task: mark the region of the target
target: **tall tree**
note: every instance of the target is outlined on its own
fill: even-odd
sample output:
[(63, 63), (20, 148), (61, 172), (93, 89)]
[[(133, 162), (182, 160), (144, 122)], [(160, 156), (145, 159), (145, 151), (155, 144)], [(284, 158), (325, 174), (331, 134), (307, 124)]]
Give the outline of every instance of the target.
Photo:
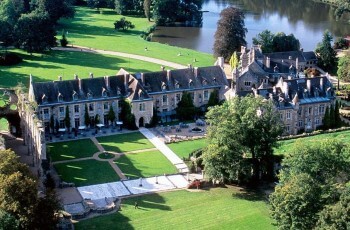
[(212, 91), (209, 97), (208, 104), (207, 102), (207, 107), (209, 107), (213, 106), (218, 105), (220, 101), (219, 98), (219, 91), (216, 89)]
[(55, 36), (56, 34), (51, 20), (48, 14), (38, 11), (34, 11), (28, 14), (24, 14), (19, 18), (17, 23), (14, 29), (17, 39), (17, 45), (25, 50), (30, 53), (37, 52), (41, 52), (47, 50), (51, 47), (56, 45), (56, 40)]
[(330, 105), (330, 110), (329, 115), (330, 113), (330, 120), (329, 118), (330, 122), (330, 128), (335, 128), (335, 109), (333, 105)]
[[(211, 125), (208, 129), (208, 135), (207, 135), (209, 146), (204, 152), (203, 157), (206, 172), (209, 177), (215, 179), (221, 179), (238, 180), (242, 174), (246, 174), (253, 169), (253, 179), (258, 181), (260, 173), (266, 178), (273, 177), (273, 161), (271, 160), (273, 152), (273, 148), (277, 142), (277, 138), (282, 132), (282, 125), (278, 113), (275, 112), (275, 108), (272, 102), (265, 102), (262, 97), (255, 98), (251, 96), (241, 98), (237, 97), (224, 103), (223, 105), (212, 107), (207, 114), (208, 121)], [(249, 157), (251, 165), (246, 161)]]
[(116, 116), (112, 106), (111, 105), (108, 113), (108, 119), (114, 126), (114, 122), (116, 118)]
[(318, 58), (318, 65), (327, 71), (334, 71), (336, 68), (337, 62), (336, 51), (333, 49), (332, 44), (333, 38), (331, 34), (327, 29), (324, 33), (323, 37), (322, 42), (317, 45), (316, 51)]
[(337, 75), (339, 80), (343, 81), (348, 82), (350, 81), (350, 56), (346, 55), (347, 56), (344, 56), (339, 59), (338, 66)]
[(247, 31), (245, 27), (244, 20), (245, 17), (242, 11), (234, 7), (229, 7), (225, 9), (220, 13), (220, 18), (218, 22), (217, 30), (215, 34), (214, 51), (214, 57), (224, 57), (227, 61), (231, 55), (235, 51), (239, 51), (241, 46), (245, 46), (246, 44), (245, 38)]
[(69, 111), (69, 107), (67, 104), (65, 114), (65, 120), (64, 118), (66, 129), (67, 127), (68, 132), (70, 131), (71, 123)]
[(231, 67), (231, 71), (232, 71), (236, 68), (237, 68), (239, 64), (239, 60), (236, 50), (232, 55), (229, 61), (230, 67)]
[(149, 22), (151, 18), (150, 6), (151, 8), (151, 0), (144, 0), (143, 4), (145, 15), (148, 20)]
[(91, 123), (89, 114), (87, 104), (85, 104), (84, 120), (85, 126), (88, 127)]
[(55, 125), (54, 118), (53, 114), (51, 114), (50, 119), (50, 130), (53, 134), (55, 131)]
[(176, 112), (177, 117), (182, 121), (186, 120), (190, 120), (194, 118), (196, 111), (196, 109), (193, 103), (192, 97), (190, 93), (186, 92), (183, 92), (181, 99), (178, 103), (177, 105)]
[(337, 128), (341, 127), (342, 123), (340, 115), (340, 113), (339, 108), (340, 110), (339, 102), (340, 101), (336, 100), (334, 111), (335, 110), (334, 114), (335, 112), (335, 128)]
[(74, 10), (72, 2), (72, 0), (32, 0), (30, 5), (36, 5), (36, 8), (40, 9), (41, 12), (47, 12), (53, 24), (57, 23), (57, 21), (61, 18), (70, 18), (74, 17)]
[(315, 229), (320, 218), (319, 213), (330, 205), (336, 204), (340, 199), (340, 195), (349, 181), (350, 165), (349, 156), (350, 158), (350, 150), (349, 146), (335, 139), (329, 139), (320, 141), (311, 145), (300, 142), (297, 142), (294, 148), (288, 156), (283, 160), (282, 169), (279, 175), (279, 183), (276, 187), (274, 193), (270, 196), (270, 200), (273, 218), (280, 229)]
[(294, 51), (298, 51), (300, 48), (300, 44), (299, 40), (295, 38), (293, 34), (287, 35), (285, 33), (281, 32), (276, 34), (275, 34), (272, 41), (273, 52), (277, 52)]
[(260, 33), (258, 33), (256, 37), (253, 38), (253, 44), (256, 45), (261, 45), (262, 52), (265, 53), (270, 53), (274, 51), (273, 42), (274, 35), (271, 31), (267, 30), (265, 30)]
[(121, 111), (119, 115), (120, 120), (124, 122), (123, 123), (128, 129), (133, 130), (137, 129), (137, 127), (135, 123), (135, 118), (133, 114), (132, 113), (131, 106), (130, 102), (125, 99), (123, 100), (121, 100), (120, 103)]
[(330, 110), (328, 106), (325, 111), (325, 114), (323, 120), (323, 129), (326, 130), (330, 129), (331, 127), (330, 114)]

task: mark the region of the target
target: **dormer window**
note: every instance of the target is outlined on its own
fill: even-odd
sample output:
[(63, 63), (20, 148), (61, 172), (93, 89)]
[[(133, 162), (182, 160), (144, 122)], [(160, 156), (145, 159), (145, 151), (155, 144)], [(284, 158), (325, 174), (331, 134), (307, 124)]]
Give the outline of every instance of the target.
[(180, 86), (179, 82), (176, 82), (175, 84), (175, 88), (178, 89), (180, 88)]
[(162, 83), (162, 87), (161, 85), (162, 89), (162, 90), (166, 90), (167, 86), (163, 81)]
[(189, 81), (189, 87), (192, 88), (194, 84), (191, 78)]
[(92, 99), (93, 96), (91, 92), (88, 92), (87, 94), (87, 98), (90, 99)]
[(208, 84), (207, 80), (204, 79), (202, 83), (204, 87), (205, 86)]
[(144, 98), (144, 94), (142, 90), (139, 90), (138, 95), (139, 93), (139, 99), (143, 99)]
[(47, 103), (48, 99), (47, 101), (47, 96), (44, 94), (43, 93), (42, 99), (42, 103)]
[(72, 94), (73, 100), (78, 100), (78, 95), (76, 91), (73, 91), (73, 96)]
[(57, 99), (58, 97), (58, 102), (62, 102), (63, 100), (63, 95), (60, 93), (59, 92)]
[(102, 97), (107, 97), (107, 90), (104, 88), (102, 88)]
[(217, 80), (214, 76), (213, 81), (215, 84), (217, 81)]

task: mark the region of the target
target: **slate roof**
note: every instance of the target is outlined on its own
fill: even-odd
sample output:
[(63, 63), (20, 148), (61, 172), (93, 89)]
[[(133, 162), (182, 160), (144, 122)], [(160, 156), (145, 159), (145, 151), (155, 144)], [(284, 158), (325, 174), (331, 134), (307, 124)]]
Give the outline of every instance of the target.
[[(78, 101), (85, 100), (100, 99), (104, 99), (110, 97), (122, 97), (131, 96), (135, 97), (134, 94), (138, 89), (139, 87), (136, 80), (131, 75), (129, 78), (128, 88), (126, 92), (124, 81), (125, 77), (124, 75), (120, 75), (116, 76), (109, 76), (109, 87), (107, 84), (107, 77), (91, 78), (75, 80), (70, 80), (47, 82), (36, 82), (32, 83), (33, 90), (35, 99), (38, 105), (47, 104), (53, 104), (57, 103)], [(62, 101), (58, 101), (60, 94), (62, 97)], [(79, 87), (79, 81), (81, 81), (81, 90)], [(144, 94), (144, 98), (150, 97), (146, 94)], [(103, 91), (105, 92), (103, 95)]]
[[(229, 86), (229, 84), (223, 71), (219, 66), (212, 66), (208, 67), (198, 67), (197, 70), (194, 68), (181, 69), (175, 70), (170, 70), (170, 75), (169, 82), (167, 76), (169, 71), (161, 71), (157, 72), (143, 73), (144, 82), (142, 82), (142, 87), (146, 90), (148, 94), (152, 94), (159, 93), (166, 91), (179, 91), (195, 89), (202, 88), (208, 88), (219, 87), (224, 85)], [(135, 76), (139, 79), (141, 79), (141, 72)], [(196, 70), (198, 75), (196, 77)]]

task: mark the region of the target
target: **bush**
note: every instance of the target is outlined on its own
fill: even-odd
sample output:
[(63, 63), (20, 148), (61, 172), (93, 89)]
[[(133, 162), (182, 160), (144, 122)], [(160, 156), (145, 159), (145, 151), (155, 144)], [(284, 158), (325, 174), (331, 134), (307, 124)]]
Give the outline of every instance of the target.
[(9, 66), (19, 64), (23, 59), (18, 55), (14, 53), (7, 53), (0, 55), (0, 66)]

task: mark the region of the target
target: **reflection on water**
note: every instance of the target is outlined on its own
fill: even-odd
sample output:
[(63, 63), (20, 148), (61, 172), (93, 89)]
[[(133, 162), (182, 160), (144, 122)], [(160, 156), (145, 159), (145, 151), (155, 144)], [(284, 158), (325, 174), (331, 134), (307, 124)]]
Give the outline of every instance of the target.
[(200, 28), (178, 27), (158, 27), (153, 37), (153, 41), (189, 48), (204, 52), (211, 53), (214, 42), (214, 35), (216, 30), (216, 26), (221, 10), (231, 5), (243, 9), (246, 13), (245, 24), (248, 31), (246, 38), (248, 45), (251, 45), (252, 38), (262, 31), (267, 29), (273, 32), (284, 32), (287, 34), (293, 33), (300, 41), (302, 47), (306, 50), (314, 50), (318, 42), (321, 41), (324, 30), (328, 29), (335, 37), (344, 36), (350, 34), (350, 24), (346, 23), (349, 19), (345, 16), (338, 21), (335, 20), (333, 7), (320, 3), (316, 3), (310, 0), (204, 0), (203, 6), (203, 10), (208, 12), (203, 13), (203, 26)]

